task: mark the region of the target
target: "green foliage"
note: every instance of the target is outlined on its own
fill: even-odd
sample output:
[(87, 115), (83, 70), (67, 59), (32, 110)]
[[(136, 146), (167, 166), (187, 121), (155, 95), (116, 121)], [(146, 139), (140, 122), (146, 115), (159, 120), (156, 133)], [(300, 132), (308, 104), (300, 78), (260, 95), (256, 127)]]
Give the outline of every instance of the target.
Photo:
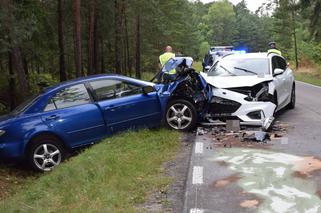
[(293, 39), (292, 35), (293, 31), (293, 23), (294, 25), (291, 12), (292, 14), (292, 9), (290, 6), (290, 2), (287, 0), (281, 0), (283, 1), (279, 1), (279, 5), (276, 9), (273, 15), (274, 17), (273, 22), (274, 20), (273, 26), (275, 41), (277, 42), (278, 48), (282, 50), (283, 54), (287, 57), (289, 56), (289, 51), (293, 45)]
[[(247, 48), (250, 52), (266, 51), (268, 42), (271, 41), (273, 30), (273, 19), (266, 15), (260, 16), (251, 12), (247, 7), (246, 3), (244, 0), (235, 6), (226, 0), (215, 2), (209, 5), (208, 12), (199, 23), (197, 27), (201, 35), (201, 39), (208, 42), (211, 45), (233, 45), (240, 48)], [(198, 54), (202, 54), (200, 49)]]
[(312, 42), (301, 42), (300, 45), (300, 50), (302, 58), (308, 59), (317, 64), (320, 64), (321, 66), (321, 45), (320, 43)]
[[(250, 52), (266, 51), (268, 42), (274, 39), (286, 58), (294, 60), (294, 47), (293, 33), (295, 28), (298, 42), (299, 58), (305, 57), (316, 63), (320, 63), (320, 43), (321, 37), (320, 12), (321, 4), (320, 0), (299, 1), (289, 0), (272, 0), (263, 5), (254, 13), (248, 9), (245, 0), (234, 5), (227, 0), (220, 0), (205, 4), (198, 0), (174, 0), (168, 1), (152, 0), (128, 1), (116, 0), (123, 6), (119, 15), (122, 20), (120, 36), (120, 47), (115, 48), (115, 1), (96, 0), (96, 11), (94, 63), (97, 73), (115, 73), (115, 54), (120, 51), (122, 74), (133, 76), (136, 63), (136, 20), (138, 13), (141, 18), (141, 66), (142, 72), (152, 73), (158, 70), (158, 56), (163, 53), (165, 46), (171, 45), (175, 53), (179, 52), (198, 60), (202, 60), (209, 47), (216, 45), (231, 45), (248, 48)], [(13, 45), (21, 50), (25, 66), (30, 74), (28, 78), (32, 93), (38, 91), (36, 73), (48, 80), (50, 84), (59, 79), (59, 57), (58, 38), (57, 1), (11, 1), (11, 15), (9, 20), (5, 8), (0, 8), (0, 72), (5, 82), (3, 91), (7, 91), (9, 67), (8, 52)], [(62, 1), (64, 54), (68, 79), (75, 78), (74, 35), (74, 24), (73, 1)], [(88, 29), (89, 1), (81, 1), (82, 64), (86, 76), (88, 63)], [(20, 80), (16, 77), (16, 83), (18, 86)], [(8, 25), (10, 29), (10, 37), (8, 31)]]
[(205, 41), (201, 43), (199, 49), (199, 58), (202, 59), (208, 51), (210, 47), (210, 44), (206, 41)]
[(33, 73), (29, 73), (29, 79), (30, 92), (33, 94), (39, 93), (41, 91), (42, 87), (41, 85), (43, 85), (50, 86), (55, 84), (59, 82), (57, 78), (53, 78), (53, 76), (49, 73), (41, 73), (31, 72)]
[(246, 47), (252, 52), (260, 52), (258, 51), (265, 52), (267, 49), (267, 45), (270, 40), (271, 42), (272, 32), (272, 19), (267, 16), (259, 16), (250, 12), (247, 7), (247, 6), (244, 0), (235, 6), (237, 24), (236, 29), (238, 33), (237, 34), (234, 41), (234, 45), (241, 47)]
[(233, 9), (233, 5), (227, 0), (219, 1), (213, 3), (210, 7), (207, 15), (204, 16), (205, 22), (208, 26), (209, 30), (207, 33), (206, 38), (210, 41), (212, 45), (229, 45), (233, 43), (234, 37), (237, 33), (236, 28), (236, 15)]
[(14, 195), (0, 202), (0, 212), (136, 212), (135, 207), (138, 204), (144, 202), (146, 195), (151, 191), (164, 190), (171, 180), (164, 176), (161, 167), (163, 163), (169, 160), (175, 155), (179, 148), (179, 132), (162, 129), (157, 131), (147, 130), (126, 133), (106, 139), (102, 142), (86, 150), (77, 156), (70, 159), (61, 165), (52, 172), (44, 174), (36, 179), (32, 178), (27, 181), (22, 189), (17, 189)]

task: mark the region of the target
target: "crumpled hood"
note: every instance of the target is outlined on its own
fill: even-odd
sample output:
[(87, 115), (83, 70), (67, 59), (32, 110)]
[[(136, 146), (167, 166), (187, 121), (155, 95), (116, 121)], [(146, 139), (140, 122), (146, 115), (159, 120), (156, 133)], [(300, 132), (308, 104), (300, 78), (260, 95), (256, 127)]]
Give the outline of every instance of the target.
[(273, 80), (273, 77), (270, 76), (260, 77), (256, 75), (250, 76), (222, 76), (224, 77), (216, 76), (208, 76), (207, 73), (201, 72), (201, 76), (205, 79), (207, 83), (215, 87), (220, 88), (226, 88), (245, 87), (250, 87), (259, 84), (259, 83)]

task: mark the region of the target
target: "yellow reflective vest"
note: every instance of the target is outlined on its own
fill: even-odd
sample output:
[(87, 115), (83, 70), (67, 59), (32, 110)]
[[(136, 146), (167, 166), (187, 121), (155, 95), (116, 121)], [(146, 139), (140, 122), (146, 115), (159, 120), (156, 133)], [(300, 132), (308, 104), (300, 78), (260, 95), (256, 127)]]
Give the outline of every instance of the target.
[[(167, 52), (159, 56), (159, 60), (161, 64), (162, 68), (170, 58), (174, 58), (175, 56), (175, 54), (170, 52)], [(174, 69), (172, 70), (171, 70), (167, 73), (172, 74), (176, 74), (176, 70)]]
[(274, 53), (282, 56), (281, 51), (280, 51), (276, 49), (270, 49), (269, 48), (268, 53)]

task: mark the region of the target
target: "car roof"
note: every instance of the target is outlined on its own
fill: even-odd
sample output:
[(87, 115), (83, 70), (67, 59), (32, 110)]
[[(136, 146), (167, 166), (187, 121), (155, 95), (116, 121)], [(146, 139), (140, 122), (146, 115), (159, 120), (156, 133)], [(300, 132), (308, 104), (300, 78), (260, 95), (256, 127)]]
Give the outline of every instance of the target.
[(234, 48), (234, 46), (214, 46), (210, 47), (211, 49), (218, 48)]
[(224, 58), (228, 57), (229, 58), (241, 58), (245, 59), (258, 58), (265, 58), (267, 59), (271, 57), (276, 55), (282, 57), (283, 59), (283, 57), (277, 54), (264, 52), (259, 52), (261, 53), (252, 53), (238, 54), (234, 54), (232, 53), (227, 55), (222, 58)]
[(146, 85), (154, 85), (154, 83), (141, 80), (125, 76), (116, 74), (99, 74), (97, 75), (91, 75), (86, 77), (82, 77), (67, 81), (62, 82), (53, 86), (51, 86), (47, 88), (43, 91), (45, 93), (52, 92), (66, 87), (75, 85), (80, 83), (84, 83), (90, 81), (97, 80), (108, 79), (123, 80), (138, 84)]

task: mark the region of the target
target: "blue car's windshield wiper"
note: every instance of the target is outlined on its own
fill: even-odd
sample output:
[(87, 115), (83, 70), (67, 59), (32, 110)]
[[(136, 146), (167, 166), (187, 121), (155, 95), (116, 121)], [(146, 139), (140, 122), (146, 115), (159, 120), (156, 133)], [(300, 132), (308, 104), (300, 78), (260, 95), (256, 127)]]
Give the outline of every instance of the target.
[(247, 69), (238, 67), (234, 67), (234, 69), (240, 70), (245, 72), (250, 73), (257, 75), (259, 74), (257, 73)]

